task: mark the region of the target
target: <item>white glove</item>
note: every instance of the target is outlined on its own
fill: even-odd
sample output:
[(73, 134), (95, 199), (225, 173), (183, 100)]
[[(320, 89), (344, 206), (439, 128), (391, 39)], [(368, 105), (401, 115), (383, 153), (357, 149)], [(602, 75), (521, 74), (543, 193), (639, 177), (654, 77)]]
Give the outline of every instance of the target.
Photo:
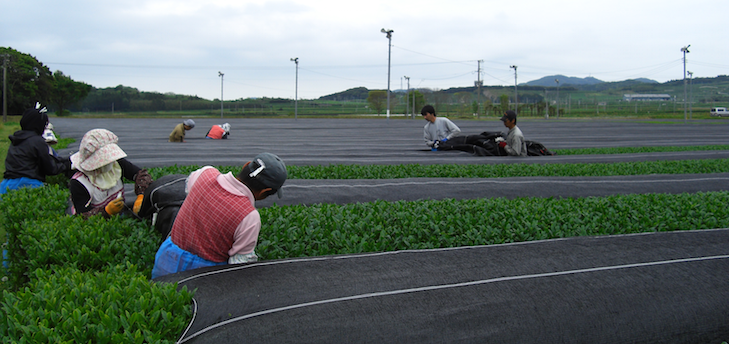
[(496, 139), (495, 137), (495, 142), (498, 142), (496, 143), (501, 142), (506, 140), (502, 137), (497, 137)]
[(258, 260), (258, 256), (254, 253), (256, 252), (252, 252), (248, 254), (237, 254), (228, 258), (228, 264), (233, 264), (248, 263), (257, 262)]

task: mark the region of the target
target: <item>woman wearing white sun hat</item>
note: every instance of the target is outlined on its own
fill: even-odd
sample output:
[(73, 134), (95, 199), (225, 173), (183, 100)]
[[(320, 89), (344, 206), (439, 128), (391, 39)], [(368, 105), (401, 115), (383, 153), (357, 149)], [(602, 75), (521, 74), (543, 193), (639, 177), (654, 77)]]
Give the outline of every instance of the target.
[[(135, 181), (135, 193), (140, 198), (152, 180), (146, 169), (141, 169), (125, 159), (126, 153), (117, 145), (118, 137), (110, 131), (105, 129), (92, 129), (85, 134), (80, 144), (79, 151), (70, 157), (74, 173), (69, 183), (72, 205), (70, 214), (80, 214), (86, 217), (98, 214), (108, 217), (118, 214), (124, 209), (123, 186), (122, 177)], [(141, 200), (137, 200), (141, 205)]]

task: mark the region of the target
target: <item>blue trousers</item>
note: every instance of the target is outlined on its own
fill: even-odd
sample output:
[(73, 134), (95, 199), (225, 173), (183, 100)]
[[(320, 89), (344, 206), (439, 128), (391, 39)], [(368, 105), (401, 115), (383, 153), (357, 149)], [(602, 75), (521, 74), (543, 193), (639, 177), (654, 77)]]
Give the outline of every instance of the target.
[(169, 274), (199, 268), (227, 264), (227, 262), (213, 262), (202, 258), (187, 251), (182, 249), (171, 241), (171, 237), (168, 236), (166, 240), (162, 243), (155, 256), (155, 263), (152, 272), (152, 279)]
[(12, 179), (3, 179), (0, 183), (0, 194), (4, 194), (10, 190), (15, 190), (24, 187), (32, 187), (30, 188), (40, 187), (44, 185), (43, 181), (23, 177), (20, 178)]

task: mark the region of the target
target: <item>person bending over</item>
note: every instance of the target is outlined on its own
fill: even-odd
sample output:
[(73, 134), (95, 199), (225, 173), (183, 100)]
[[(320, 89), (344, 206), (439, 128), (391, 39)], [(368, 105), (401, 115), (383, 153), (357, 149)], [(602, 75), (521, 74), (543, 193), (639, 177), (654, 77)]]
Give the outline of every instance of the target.
[(146, 169), (141, 169), (125, 159), (126, 153), (117, 145), (118, 137), (110, 131), (105, 129), (92, 129), (85, 134), (79, 146), (79, 151), (71, 156), (72, 169), (76, 171), (69, 182), (69, 188), (72, 204), (69, 212), (73, 215), (79, 214), (87, 218), (94, 215), (100, 214), (107, 218), (121, 213), (124, 208), (124, 188), (122, 177), (135, 181), (135, 194), (138, 195), (135, 204), (135, 208), (141, 205), (143, 193), (152, 181)]
[(185, 142), (185, 135), (186, 131), (190, 130), (195, 127), (195, 122), (191, 119), (187, 119), (182, 123), (178, 124), (169, 135), (169, 142)]
[(225, 123), (221, 125), (213, 125), (210, 130), (206, 133), (206, 138), (209, 139), (227, 139), (230, 133), (230, 125), (229, 123)]
[(26, 109), (20, 121), (21, 130), (17, 131), (8, 137), (11, 143), (8, 149), (5, 161), (5, 169), (2, 182), (0, 182), (0, 194), (4, 194), (9, 190), (13, 190), (25, 187), (38, 187), (43, 186), (47, 176), (69, 173), (71, 164), (69, 158), (62, 158), (53, 155), (51, 149), (42, 135), (49, 123), (45, 108), (39, 109), (40, 103), (34, 108)]
[(234, 176), (231, 172), (224, 174), (212, 166), (206, 166), (191, 173), (188, 178), (186, 188), (188, 193), (174, 221), (170, 234), (157, 251), (151, 278), (208, 266), (253, 262), (258, 261), (254, 251), (261, 226), (260, 215), (255, 207), (255, 201), (264, 199), (276, 193), (281, 198), (281, 188), (287, 177), (286, 166), (280, 158), (270, 153), (261, 153), (251, 161), (245, 163), (239, 173)]

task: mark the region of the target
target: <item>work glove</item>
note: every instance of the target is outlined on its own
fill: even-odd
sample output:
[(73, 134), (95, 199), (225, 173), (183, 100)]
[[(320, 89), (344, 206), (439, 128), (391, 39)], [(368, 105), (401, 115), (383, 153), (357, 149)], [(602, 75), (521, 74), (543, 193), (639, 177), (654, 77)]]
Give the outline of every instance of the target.
[(121, 197), (112, 201), (105, 206), (105, 210), (107, 214), (111, 216), (115, 215), (119, 213), (123, 210), (124, 206), (124, 201)]
[(142, 168), (135, 176), (135, 195), (142, 195), (150, 184), (152, 183), (152, 179), (147, 170)]
[(508, 144), (504, 141), (499, 141), (501, 142), (498, 142), (499, 147), (503, 148)]
[(142, 194), (138, 194), (133, 206), (133, 210), (132, 208), (134, 214), (138, 214), (141, 208), (144, 197), (144, 195)]
[(440, 141), (442, 142), (440, 143), (445, 142), (449, 140), (447, 138), (444, 138)]

